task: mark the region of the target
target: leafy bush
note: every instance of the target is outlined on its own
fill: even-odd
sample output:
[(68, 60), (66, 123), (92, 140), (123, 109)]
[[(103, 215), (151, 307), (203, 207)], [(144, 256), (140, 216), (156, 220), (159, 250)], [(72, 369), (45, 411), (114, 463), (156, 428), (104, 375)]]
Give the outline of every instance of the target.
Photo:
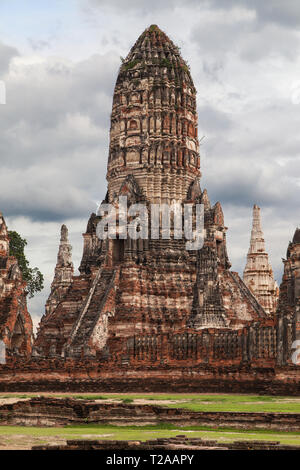
[(24, 252), (25, 247), (27, 243), (26, 239), (24, 239), (15, 231), (9, 231), (8, 233), (10, 244), (10, 256), (14, 256), (18, 260), (18, 264), (23, 276), (23, 278), (27, 283), (27, 292), (31, 299), (34, 295), (34, 294), (41, 291), (44, 287), (44, 278), (42, 274), (37, 267), (31, 268), (27, 259)]

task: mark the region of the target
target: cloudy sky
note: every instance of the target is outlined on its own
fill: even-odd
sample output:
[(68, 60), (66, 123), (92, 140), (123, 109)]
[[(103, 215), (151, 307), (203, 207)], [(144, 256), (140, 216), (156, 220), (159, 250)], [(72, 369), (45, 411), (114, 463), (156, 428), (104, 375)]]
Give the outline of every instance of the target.
[(276, 278), (280, 283), (282, 272), (281, 257), (285, 256), (287, 245), (299, 221), (300, 169), (300, 4), (298, 0), (150, 0), (4, 0), (0, 0), (0, 78), (6, 85), (6, 105), (0, 104), (0, 207), (11, 230), (16, 230), (28, 240), (27, 254), (32, 264), (40, 268), (46, 277), (45, 290), (28, 304), (36, 325), (43, 312), (55, 264), (61, 223), (66, 223), (69, 228), (75, 267), (79, 265), (82, 249), (82, 237), (89, 215), (106, 193), (105, 179), (112, 94), (120, 62), (120, 56), (125, 56), (143, 30), (151, 24), (158, 24), (181, 49), (184, 59), (189, 63), (198, 93), (199, 135), (204, 137), (201, 147), (202, 188), (207, 188), (212, 202), (220, 201), (223, 206), (228, 233), (228, 249), (233, 269), (242, 273), (248, 248), (251, 225), (252, 206), (255, 202), (262, 208), (263, 228)]

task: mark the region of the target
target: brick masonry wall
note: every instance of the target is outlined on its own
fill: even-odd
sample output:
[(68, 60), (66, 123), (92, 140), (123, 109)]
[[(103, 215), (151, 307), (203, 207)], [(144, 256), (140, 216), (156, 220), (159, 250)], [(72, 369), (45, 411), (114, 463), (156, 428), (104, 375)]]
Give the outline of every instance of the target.
[(96, 361), (89, 360), (81, 361), (38, 360), (20, 363), (14, 362), (0, 367), (0, 391), (5, 392), (53, 391), (76, 392), (153, 392), (242, 393), (257, 393), (273, 395), (290, 395), (299, 396), (300, 390), (299, 384), (300, 372), (298, 366), (290, 366), (282, 368), (270, 368), (242, 366), (223, 366), (215, 367), (207, 365), (199, 365), (194, 367), (161, 365), (160, 368), (142, 366), (133, 368), (125, 364), (122, 368), (112, 369), (110, 365), (103, 367)]
[(207, 440), (203, 440), (199, 438), (189, 438), (182, 435), (179, 435), (173, 438), (162, 438), (145, 442), (133, 441), (100, 441), (68, 440), (66, 445), (56, 446), (34, 446), (31, 450), (105, 450), (109, 451), (116, 450), (140, 451), (159, 450), (178, 450), (182, 452), (186, 450), (268, 450), (299, 450), (300, 446), (295, 446), (283, 445), (278, 442), (266, 441), (268, 442), (256, 441), (235, 441), (232, 443), (221, 443), (217, 441)]

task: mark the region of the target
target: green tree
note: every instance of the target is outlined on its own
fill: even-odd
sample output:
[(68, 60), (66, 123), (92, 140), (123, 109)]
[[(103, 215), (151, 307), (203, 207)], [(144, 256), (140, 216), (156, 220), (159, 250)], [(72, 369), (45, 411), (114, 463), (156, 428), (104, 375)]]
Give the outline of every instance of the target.
[(8, 234), (10, 242), (10, 256), (14, 256), (18, 261), (19, 267), (22, 273), (24, 279), (27, 283), (27, 291), (31, 299), (34, 295), (34, 294), (41, 291), (44, 287), (44, 278), (42, 274), (37, 267), (31, 268), (27, 259), (24, 252), (25, 246), (27, 245), (27, 241), (20, 236), (17, 232), (13, 231), (9, 231)]

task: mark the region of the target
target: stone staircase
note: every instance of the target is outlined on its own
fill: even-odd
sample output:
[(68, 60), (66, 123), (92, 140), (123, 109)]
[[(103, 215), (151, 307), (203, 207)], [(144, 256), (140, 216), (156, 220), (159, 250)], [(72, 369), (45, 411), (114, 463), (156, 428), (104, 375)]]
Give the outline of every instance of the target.
[(106, 295), (109, 291), (115, 277), (116, 270), (100, 268), (94, 280), (82, 310), (73, 328), (67, 345), (65, 349), (67, 354), (72, 351), (72, 356), (81, 356), (82, 352), (86, 352), (86, 348), (90, 337), (101, 312), (106, 299)]

